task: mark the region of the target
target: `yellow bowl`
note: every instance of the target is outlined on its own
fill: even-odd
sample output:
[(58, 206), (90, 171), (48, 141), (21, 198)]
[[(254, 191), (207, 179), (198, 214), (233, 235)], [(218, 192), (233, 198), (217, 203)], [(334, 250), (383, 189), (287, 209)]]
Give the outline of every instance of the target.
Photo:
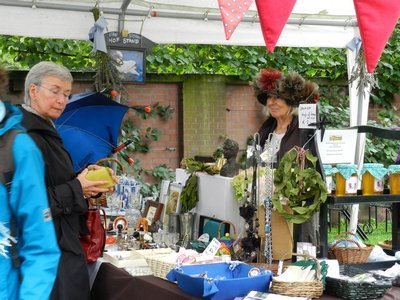
[(100, 169), (94, 170), (89, 170), (85, 178), (91, 181), (108, 181), (107, 183), (100, 185), (99, 186), (99, 187), (104, 188), (109, 188), (114, 186), (115, 184), (110, 171), (109, 168), (105, 167)]

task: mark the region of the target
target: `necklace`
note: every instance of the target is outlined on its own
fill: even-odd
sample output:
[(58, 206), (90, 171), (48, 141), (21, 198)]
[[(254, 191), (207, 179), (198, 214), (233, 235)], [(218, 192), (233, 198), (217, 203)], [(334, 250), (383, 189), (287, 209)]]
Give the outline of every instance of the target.
[(270, 132), (268, 139), (267, 139), (264, 147), (264, 151), (269, 151), (270, 154), (272, 159), (271, 160), (272, 162), (276, 162), (277, 160), (277, 154), (280, 148), (281, 141), (285, 133), (280, 133), (272, 132), (271, 134)]

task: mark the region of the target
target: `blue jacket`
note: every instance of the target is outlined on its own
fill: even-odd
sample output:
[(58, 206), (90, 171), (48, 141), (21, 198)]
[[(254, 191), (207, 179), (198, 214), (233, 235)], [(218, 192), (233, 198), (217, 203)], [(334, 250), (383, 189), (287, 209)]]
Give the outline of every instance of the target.
[[(56, 276), (60, 255), (54, 227), (50, 212), (44, 178), (44, 167), (42, 155), (35, 144), (27, 134), (23, 133), (17, 135), (14, 140), (13, 151), (15, 170), (9, 200), (4, 185), (0, 183), (0, 223), (9, 228), (10, 221), (12, 214), (16, 219), (18, 228), (17, 239), (17, 246), (21, 264), (19, 269), (14, 268), (8, 252), (6, 257), (0, 254), (0, 300), (29, 299), (48, 299)], [(22, 119), (22, 114), (16, 107), (6, 104), (8, 110), (11, 111), (11, 115), (0, 129), (0, 136), (11, 128), (22, 128), (20, 124)], [(4, 237), (0, 232), (0, 240)]]

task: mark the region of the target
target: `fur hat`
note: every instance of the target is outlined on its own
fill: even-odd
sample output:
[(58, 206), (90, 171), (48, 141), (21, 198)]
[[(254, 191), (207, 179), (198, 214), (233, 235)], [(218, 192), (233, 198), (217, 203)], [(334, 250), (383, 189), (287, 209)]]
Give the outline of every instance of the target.
[(312, 82), (305, 80), (302, 76), (295, 72), (290, 72), (284, 76), (279, 70), (271, 69), (262, 69), (255, 78), (253, 84), (255, 95), (261, 104), (266, 105), (267, 99), (270, 97), (275, 97), (283, 99), (289, 106), (296, 107), (303, 103), (315, 103), (319, 100), (318, 85)]
[(282, 77), (281, 71), (271, 68), (267, 69), (261, 69), (259, 73), (256, 76), (253, 82), (254, 93), (258, 100), (261, 104), (266, 105), (266, 102), (269, 97), (278, 96), (279, 83)]

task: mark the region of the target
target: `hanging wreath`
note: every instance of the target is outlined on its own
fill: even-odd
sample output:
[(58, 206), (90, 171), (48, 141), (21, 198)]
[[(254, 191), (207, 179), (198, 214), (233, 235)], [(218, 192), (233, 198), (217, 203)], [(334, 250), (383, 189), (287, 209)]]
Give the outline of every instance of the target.
[(311, 218), (315, 212), (319, 210), (320, 205), (326, 201), (327, 197), (327, 191), (325, 183), (321, 175), (316, 169), (317, 157), (313, 156), (309, 150), (305, 150), (299, 147), (294, 147), (283, 156), (278, 167), (274, 173), (274, 181), (275, 189), (272, 197), (272, 201), (274, 208), (284, 218), (296, 224), (300, 224), (305, 222)]

